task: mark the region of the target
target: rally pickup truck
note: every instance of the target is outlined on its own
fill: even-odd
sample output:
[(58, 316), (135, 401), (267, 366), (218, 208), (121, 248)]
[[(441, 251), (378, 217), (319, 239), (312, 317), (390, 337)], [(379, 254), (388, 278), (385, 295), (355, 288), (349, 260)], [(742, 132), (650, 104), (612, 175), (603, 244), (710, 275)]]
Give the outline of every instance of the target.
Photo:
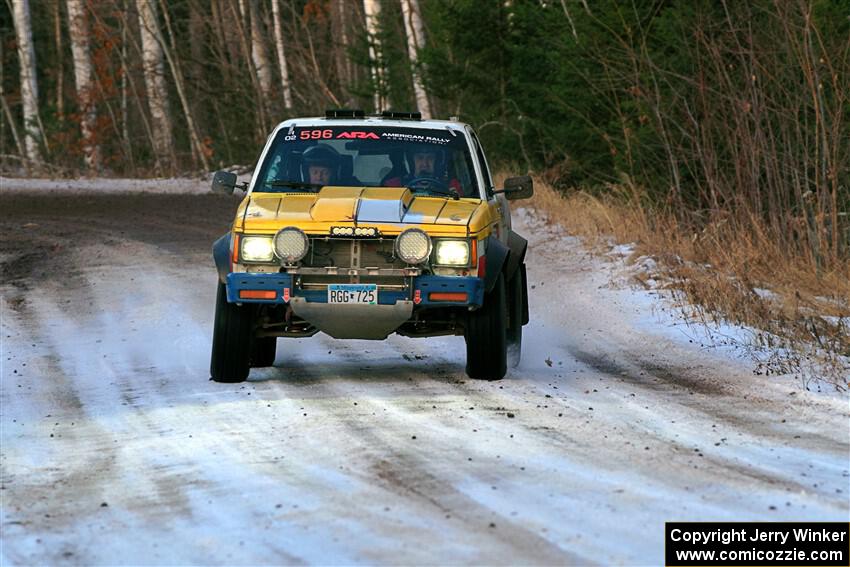
[(508, 200), (529, 198), (534, 192), (529, 176), (509, 178), (500, 189), (495, 187), (479, 140), (470, 126), (456, 121), (422, 120), (417, 113), (386, 112), (373, 117), (356, 110), (331, 110), (323, 117), (290, 119), (278, 125), (269, 136), (250, 182), (238, 184), (236, 174), (219, 170), (212, 180), (213, 191), (232, 194), (235, 188), (246, 192), (229, 232), (214, 243), (213, 254), (219, 277), (211, 358), (211, 379), (220, 382), (243, 382), (252, 368), (273, 366), (279, 337), (310, 337), (320, 331), (337, 339), (384, 339), (393, 332), (410, 338), (462, 334), (466, 343), (466, 372), (472, 379), (497, 380), (503, 378), (509, 364), (519, 363), (522, 329), (529, 319), (525, 258), (527, 241), (512, 230)]

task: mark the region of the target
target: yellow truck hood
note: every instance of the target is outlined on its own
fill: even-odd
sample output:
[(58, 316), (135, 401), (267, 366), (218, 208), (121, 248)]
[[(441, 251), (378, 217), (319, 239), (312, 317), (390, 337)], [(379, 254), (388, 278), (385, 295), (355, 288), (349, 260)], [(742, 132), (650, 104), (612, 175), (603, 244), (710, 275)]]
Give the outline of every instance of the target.
[(326, 232), (331, 226), (360, 225), (376, 226), (384, 233), (397, 233), (412, 226), (420, 227), (430, 233), (477, 233), (490, 224), (490, 210), (486, 203), (478, 199), (454, 199), (429, 196), (414, 196), (408, 188), (330, 187), (323, 187), (318, 193), (253, 193), (247, 196), (237, 212), (237, 228), (241, 223), (243, 232), (272, 233), (285, 226), (296, 226), (308, 232)]

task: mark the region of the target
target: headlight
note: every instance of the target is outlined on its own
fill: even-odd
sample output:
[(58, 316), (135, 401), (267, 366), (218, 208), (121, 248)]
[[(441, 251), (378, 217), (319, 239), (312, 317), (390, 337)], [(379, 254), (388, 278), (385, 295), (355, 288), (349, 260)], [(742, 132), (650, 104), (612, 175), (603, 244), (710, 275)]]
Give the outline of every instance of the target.
[(241, 246), (240, 259), (247, 262), (269, 262), (274, 260), (274, 252), (271, 237), (263, 236), (246, 236), (241, 239)]
[(435, 245), (436, 254), (436, 264), (446, 266), (467, 266), (469, 263), (469, 245), (467, 241), (463, 240), (438, 240)]
[(428, 258), (431, 252), (431, 242), (430, 237), (423, 231), (415, 228), (406, 230), (400, 234), (395, 243), (395, 249), (396, 255), (408, 264), (419, 264), (425, 262)]
[(307, 235), (299, 229), (294, 227), (286, 227), (278, 232), (274, 238), (274, 250), (276, 255), (283, 261), (287, 263), (293, 263), (302, 259), (307, 253), (309, 245), (309, 241)]

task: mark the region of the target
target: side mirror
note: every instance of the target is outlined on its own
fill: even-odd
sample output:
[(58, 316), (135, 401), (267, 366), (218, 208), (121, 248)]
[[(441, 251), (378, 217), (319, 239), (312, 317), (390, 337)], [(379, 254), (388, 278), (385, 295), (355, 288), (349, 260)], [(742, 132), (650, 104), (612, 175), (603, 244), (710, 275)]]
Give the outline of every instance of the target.
[(235, 173), (224, 171), (217, 171), (214, 175), (212, 181), (212, 191), (217, 193), (232, 194), (237, 182), (237, 176)]
[(507, 178), (504, 184), (504, 189), (493, 191), (496, 193), (504, 193), (506, 198), (510, 200), (516, 200), (530, 198), (533, 194), (533, 180), (529, 175)]

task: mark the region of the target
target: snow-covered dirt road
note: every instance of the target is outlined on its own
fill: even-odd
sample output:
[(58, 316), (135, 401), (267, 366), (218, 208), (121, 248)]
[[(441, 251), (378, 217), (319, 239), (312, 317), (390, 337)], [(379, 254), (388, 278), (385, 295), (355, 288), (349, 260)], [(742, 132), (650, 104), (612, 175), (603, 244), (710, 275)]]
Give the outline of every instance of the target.
[(0, 191), (2, 286), (2, 367), (0, 431), (0, 564), (250, 564), (269, 563), (590, 564), (662, 564), (664, 520), (848, 520), (848, 398), (808, 392), (792, 381), (752, 375), (750, 367), (653, 330), (649, 297), (609, 287), (610, 266), (526, 217), (518, 230), (530, 237), (531, 324), (525, 330), (523, 363), (500, 382), (476, 382), (465, 377), (463, 338), (342, 342), (320, 335), (304, 340), (280, 340), (275, 368), (254, 371), (245, 385), (225, 385), (207, 381), (215, 281), (209, 244), (226, 229), (237, 201), (222, 196), (16, 193)]

